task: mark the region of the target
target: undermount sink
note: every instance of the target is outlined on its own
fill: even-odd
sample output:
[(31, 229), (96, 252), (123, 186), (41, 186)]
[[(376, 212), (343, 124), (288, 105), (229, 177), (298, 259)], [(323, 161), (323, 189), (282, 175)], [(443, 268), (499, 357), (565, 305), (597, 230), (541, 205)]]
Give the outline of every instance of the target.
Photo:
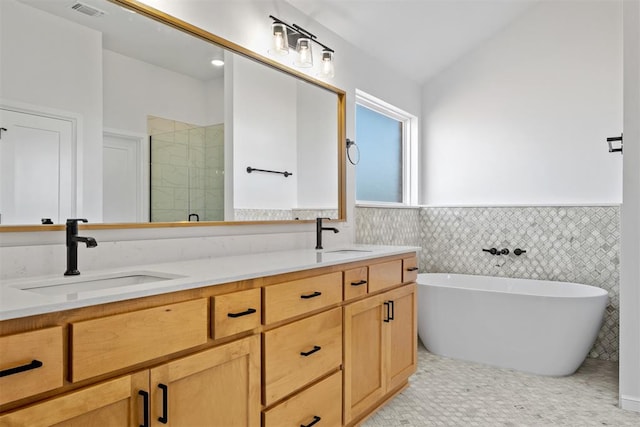
[(117, 274), (88, 277), (84, 278), (78, 277), (49, 280), (20, 285), (16, 288), (27, 291), (52, 296), (107, 289), (125, 287), (147, 283), (164, 281), (182, 277), (182, 276), (151, 272), (126, 272)]
[(372, 252), (371, 250), (357, 249), (341, 249), (337, 250), (325, 251), (325, 253), (365, 253)]

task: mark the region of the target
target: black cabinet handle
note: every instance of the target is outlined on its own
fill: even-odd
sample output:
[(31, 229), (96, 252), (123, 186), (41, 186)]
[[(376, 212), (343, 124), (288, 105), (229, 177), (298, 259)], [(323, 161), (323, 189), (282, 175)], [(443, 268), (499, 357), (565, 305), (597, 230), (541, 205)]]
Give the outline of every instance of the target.
[(256, 313), (256, 309), (250, 308), (247, 310), (242, 312), (236, 313), (228, 313), (228, 317), (233, 318), (235, 318)]
[(407, 271), (411, 272), (416, 271), (420, 268), (416, 267), (409, 267), (408, 269), (407, 267)]
[(164, 384), (161, 383), (157, 386), (163, 391), (162, 404), (162, 408), (163, 414), (158, 419), (159, 422), (165, 424), (169, 423), (168, 422), (168, 386)]
[(390, 311), (389, 320), (394, 320), (395, 309), (394, 302), (395, 301), (391, 300), (389, 302)]
[(3, 377), (35, 369), (39, 368), (43, 366), (43, 362), (34, 359), (30, 363), (23, 365), (7, 369), (0, 371), (0, 377)]
[(351, 282), (351, 286), (359, 286), (367, 283), (367, 281), (365, 280), (361, 280), (357, 282)]
[(305, 295), (301, 295), (300, 298), (303, 299), (310, 299), (321, 295), (321, 292), (317, 291), (311, 294)]
[(300, 352), (300, 355), (306, 357), (322, 349), (321, 348), (321, 347), (316, 345), (316, 346), (313, 347), (313, 349), (307, 352)]
[(386, 301), (382, 304), (384, 305), (386, 310), (385, 315), (386, 316), (383, 320), (383, 321), (388, 323), (390, 320), (390, 310), (389, 312), (390, 307), (388, 306), (390, 306), (389, 302)]
[(302, 424), (301, 423), (300, 427), (311, 427), (317, 423), (321, 420), (321, 417), (317, 416), (314, 416), (312, 422), (306, 425)]
[(149, 427), (149, 396), (148, 392), (139, 389), (138, 394), (143, 397), (143, 424), (140, 425), (140, 427)]

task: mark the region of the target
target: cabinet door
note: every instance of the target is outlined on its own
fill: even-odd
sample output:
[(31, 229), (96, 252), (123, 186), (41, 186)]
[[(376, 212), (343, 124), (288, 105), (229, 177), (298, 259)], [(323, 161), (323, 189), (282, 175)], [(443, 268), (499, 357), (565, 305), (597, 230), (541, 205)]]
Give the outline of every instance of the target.
[(389, 391), (404, 383), (415, 371), (417, 366), (416, 285), (412, 284), (383, 294), (385, 301), (389, 303), (392, 310), (392, 317), (387, 324), (389, 332), (389, 344), (387, 348), (387, 387)]
[(260, 422), (260, 338), (256, 335), (211, 349), (167, 363), (151, 370), (151, 392), (152, 396), (151, 419), (153, 426), (258, 426)]
[(376, 296), (348, 305), (344, 307), (344, 423), (346, 424), (361, 414), (382, 397), (386, 391), (386, 381), (384, 373), (385, 341), (384, 335), (385, 331), (383, 319), (383, 295)]
[(38, 403), (0, 416), (0, 425), (5, 426), (46, 427), (44, 426), (69, 427), (137, 426), (145, 425), (144, 414), (144, 406), (146, 399), (137, 392), (147, 390), (148, 384), (148, 371), (111, 380)]

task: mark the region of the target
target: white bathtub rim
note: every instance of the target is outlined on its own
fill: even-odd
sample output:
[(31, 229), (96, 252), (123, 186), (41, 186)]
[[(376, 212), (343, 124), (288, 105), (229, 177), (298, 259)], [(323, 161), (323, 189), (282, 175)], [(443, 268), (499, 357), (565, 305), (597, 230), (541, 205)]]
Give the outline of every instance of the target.
[[(550, 298), (601, 298), (609, 295), (606, 290), (596, 286), (578, 283), (546, 280), (538, 279), (516, 278), (497, 276), (490, 276), (455, 273), (420, 273), (417, 278), (418, 285), (482, 292), (495, 293), (505, 293), (516, 295)], [(448, 280), (459, 278), (470, 278), (473, 280), (489, 280), (500, 283), (518, 283), (522, 288), (505, 289), (489, 289), (456, 283), (455, 280), (450, 283), (434, 283), (433, 280), (438, 278)], [(542, 290), (556, 289), (566, 292), (557, 294), (553, 293), (552, 294), (541, 292)], [(521, 289), (532, 286), (536, 286), (536, 289)], [(569, 290), (576, 290), (580, 293), (568, 293)]]

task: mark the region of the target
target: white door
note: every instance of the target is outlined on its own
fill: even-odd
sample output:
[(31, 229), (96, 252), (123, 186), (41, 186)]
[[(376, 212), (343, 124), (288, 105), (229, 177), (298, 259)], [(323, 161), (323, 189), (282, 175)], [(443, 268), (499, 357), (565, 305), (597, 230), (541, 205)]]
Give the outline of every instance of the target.
[(108, 223), (137, 222), (142, 221), (142, 198), (143, 194), (141, 174), (141, 142), (140, 138), (105, 131), (103, 141), (103, 221)]
[(4, 109), (0, 109), (0, 126), (3, 130), (0, 134), (0, 223), (5, 225), (10, 224), (40, 224), (43, 218), (49, 218), (56, 224), (64, 223), (65, 219), (75, 217), (75, 166), (73, 152), (73, 126), (70, 121)]

